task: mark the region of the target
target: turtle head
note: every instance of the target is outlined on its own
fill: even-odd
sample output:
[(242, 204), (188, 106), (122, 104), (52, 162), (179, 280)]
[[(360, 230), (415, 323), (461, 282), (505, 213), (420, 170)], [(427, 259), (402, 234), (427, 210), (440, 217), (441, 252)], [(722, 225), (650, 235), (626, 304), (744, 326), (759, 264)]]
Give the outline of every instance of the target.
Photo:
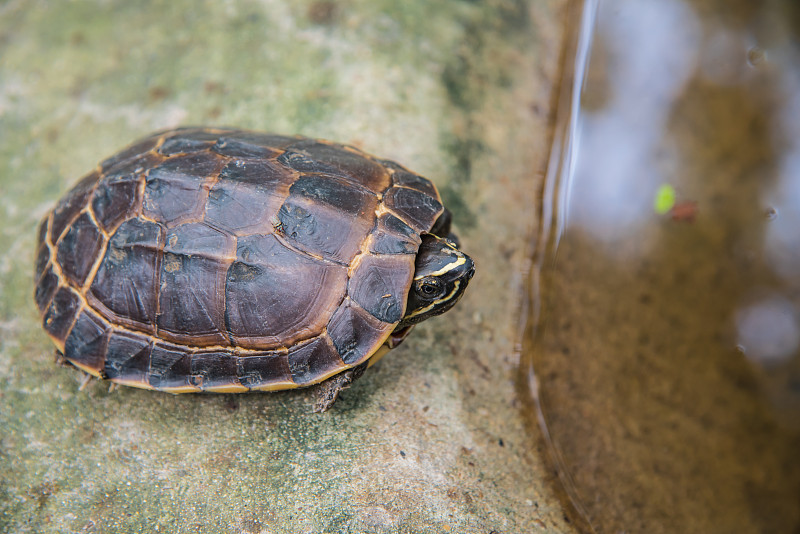
[(452, 241), (424, 233), (416, 260), (414, 278), (409, 292), (405, 315), (397, 328), (404, 328), (445, 312), (455, 305), (462, 295), (474, 273), (474, 262), (467, 255), (460, 251)]

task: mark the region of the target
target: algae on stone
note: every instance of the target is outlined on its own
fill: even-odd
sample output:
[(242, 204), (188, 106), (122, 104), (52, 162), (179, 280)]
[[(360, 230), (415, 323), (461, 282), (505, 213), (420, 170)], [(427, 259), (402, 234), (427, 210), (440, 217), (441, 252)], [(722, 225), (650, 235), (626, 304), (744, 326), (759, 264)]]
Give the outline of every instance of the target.
[[(62, 2), (38, 0), (8, 2), (0, 8), (0, 416), (0, 530), (22, 532), (472, 532), (569, 531), (516, 403), (514, 342), (520, 269), (533, 221), (533, 205), (548, 134), (546, 113), (560, 45), (560, 1), (429, 2), (244, 0), (235, 2), (109, 1)], [(356, 383), (330, 413), (313, 415), (309, 393), (173, 396), (93, 382), (79, 392), (81, 374), (55, 365), (32, 300), (33, 251), (37, 221), (74, 182), (104, 158), (140, 136), (180, 124), (222, 125), (330, 138), (403, 163), (437, 183), (453, 212), (464, 249), (476, 259), (478, 272), (462, 302), (447, 315), (421, 324), (406, 342)]]

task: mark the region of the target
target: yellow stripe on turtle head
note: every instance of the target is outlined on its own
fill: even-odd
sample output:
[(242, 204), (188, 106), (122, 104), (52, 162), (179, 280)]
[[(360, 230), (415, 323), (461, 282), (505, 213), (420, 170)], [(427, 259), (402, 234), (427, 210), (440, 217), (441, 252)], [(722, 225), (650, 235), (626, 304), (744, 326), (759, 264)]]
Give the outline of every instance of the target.
[(436, 300), (432, 302), (428, 305), (422, 308), (416, 310), (405, 316), (404, 319), (405, 320), (421, 315), (435, 308), (442, 303), (447, 301), (451, 299), (455, 295), (459, 292), (460, 281), (455, 281), (453, 285), (453, 289), (446, 295), (441, 298)]
[(441, 276), (448, 272), (461, 266), (466, 262), (466, 258), (463, 253), (457, 250), (453, 249), (452, 253), (449, 251), (447, 252), (457, 256), (456, 260), (447, 264), (441, 268), (436, 271), (430, 273), (426, 273), (422, 275), (415, 276), (414, 281), (419, 280), (425, 277), (431, 276), (436, 277)]

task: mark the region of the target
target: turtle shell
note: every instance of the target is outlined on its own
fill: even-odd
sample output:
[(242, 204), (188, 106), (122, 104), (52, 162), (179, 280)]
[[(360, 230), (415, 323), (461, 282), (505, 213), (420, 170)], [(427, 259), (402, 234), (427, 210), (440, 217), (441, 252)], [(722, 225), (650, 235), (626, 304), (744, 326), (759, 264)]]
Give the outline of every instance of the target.
[(393, 162), (377, 159), (355, 148), (326, 141), (229, 129), (186, 128), (154, 134), (106, 160), (65, 195), (42, 222), (38, 236), (35, 301), (42, 315), (44, 328), (67, 360), (88, 373), (128, 385), (174, 392), (201, 391), (231, 392), (286, 389), (314, 384), (368, 360), (384, 343), (403, 316), (422, 234), (430, 231), (443, 209), (438, 192), (430, 182)]

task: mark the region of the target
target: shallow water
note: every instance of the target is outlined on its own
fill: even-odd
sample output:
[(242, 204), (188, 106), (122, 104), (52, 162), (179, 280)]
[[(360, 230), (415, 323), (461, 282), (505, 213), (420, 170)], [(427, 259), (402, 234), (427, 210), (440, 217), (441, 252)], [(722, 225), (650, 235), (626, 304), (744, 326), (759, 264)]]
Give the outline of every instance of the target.
[(532, 313), (523, 342), (523, 372), (565, 489), (585, 529), (600, 532), (800, 532), (800, 135), (800, 8), (792, 1), (655, 0), (611, 0), (584, 5), (583, 24), (574, 16), (575, 35), (559, 103), (554, 148), (543, 194), (542, 225), (532, 278)]

